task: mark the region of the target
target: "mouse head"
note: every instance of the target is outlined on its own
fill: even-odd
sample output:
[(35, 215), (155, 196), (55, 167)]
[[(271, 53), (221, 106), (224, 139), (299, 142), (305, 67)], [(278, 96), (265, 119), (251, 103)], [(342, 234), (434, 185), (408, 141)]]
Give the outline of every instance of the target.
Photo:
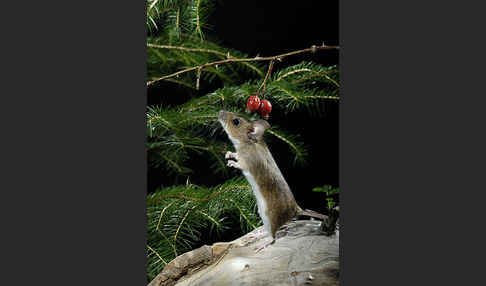
[(256, 143), (261, 141), (264, 133), (266, 129), (270, 127), (270, 124), (266, 120), (262, 120), (250, 121), (239, 115), (238, 114), (221, 110), (218, 115), (218, 119), (221, 124), (231, 140), (236, 147), (241, 143)]

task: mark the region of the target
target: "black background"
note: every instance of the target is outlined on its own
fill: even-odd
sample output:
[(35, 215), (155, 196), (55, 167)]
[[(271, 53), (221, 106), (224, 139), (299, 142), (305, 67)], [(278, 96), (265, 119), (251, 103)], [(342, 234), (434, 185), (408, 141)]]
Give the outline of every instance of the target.
[[(339, 18), (338, 1), (299, 1), (295, 2), (277, 1), (218, 1), (209, 19), (208, 35), (220, 41), (222, 45), (242, 51), (250, 56), (272, 56), (317, 45), (339, 45)], [(288, 130), (306, 144), (308, 152), (307, 163), (303, 166), (292, 166), (289, 162), (293, 159), (278, 154), (285, 154), (293, 157), (285, 144), (270, 146), (272, 153), (291, 188), (299, 204), (304, 208), (325, 212), (325, 194), (311, 192), (312, 188), (324, 185), (339, 187), (339, 104), (335, 101), (327, 101), (324, 106), (322, 117), (313, 117), (305, 112), (296, 112), (285, 117), (276, 105), (271, 115), (270, 124), (285, 125)], [(186, 99), (180, 91), (180, 87), (170, 83), (163, 83), (148, 90), (148, 104), (176, 105)], [(339, 64), (339, 53), (336, 49), (314, 53), (287, 57), (284, 62), (275, 64), (274, 71), (302, 61), (311, 61), (326, 66)], [(192, 183), (210, 186), (224, 182), (213, 175), (204, 159), (197, 162), (196, 172), (189, 177)], [(160, 169), (148, 167), (148, 193), (156, 188), (173, 183), (173, 177), (168, 176)], [(221, 86), (219, 83), (203, 86), (199, 94), (203, 95)], [(185, 178), (179, 178), (178, 183), (185, 183)], [(163, 94), (172, 94), (168, 97)]]

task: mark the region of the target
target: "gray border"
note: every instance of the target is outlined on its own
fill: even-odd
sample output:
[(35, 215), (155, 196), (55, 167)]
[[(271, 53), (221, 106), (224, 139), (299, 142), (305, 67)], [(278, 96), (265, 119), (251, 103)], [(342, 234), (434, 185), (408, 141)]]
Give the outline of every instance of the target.
[(9, 32), (2, 33), (2, 47), (10, 50), (2, 50), (2, 90), (2, 100), (1, 109), (10, 112), (2, 121), (2, 173), (0, 181), (2, 220), (2, 257), (5, 267), (0, 278), (0, 285), (146, 285), (145, 262), (146, 231), (145, 214), (146, 175), (145, 141), (146, 75), (145, 57), (146, 49), (145, 1), (98, 1), (89, 3), (77, 1), (72, 3), (25, 3), (7, 10), (2, 3), (2, 13), (14, 16), (2, 26)]
[(341, 242), (341, 282), (346, 285), (477, 285), (473, 270), (481, 266), (468, 258), (481, 252), (474, 241), (485, 241), (482, 235), (468, 235), (484, 223), (475, 214), (483, 209), (483, 201), (471, 197), (483, 191), (485, 149), (484, 130), (485, 117), (483, 92), (484, 88), (483, 72), (479, 70), (484, 62), (484, 44), (480, 43), (485, 25), (479, 6), (464, 11), (465, 5), (417, 1), (397, 2), (341, 1), (340, 49), (341, 61), (341, 103), (340, 120), (341, 146), (340, 151), (341, 221), (342, 225)]

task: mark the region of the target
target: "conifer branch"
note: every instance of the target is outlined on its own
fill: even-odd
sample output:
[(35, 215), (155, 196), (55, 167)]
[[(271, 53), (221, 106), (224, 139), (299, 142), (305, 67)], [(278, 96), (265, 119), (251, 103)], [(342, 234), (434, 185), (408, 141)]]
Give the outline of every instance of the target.
[(160, 254), (151, 247), (148, 245), (147, 244), (147, 248), (153, 252), (159, 259), (161, 261), (166, 265), (167, 265), (167, 263), (160, 255)]
[(255, 229), (258, 227), (252, 223), (247, 217), (244, 213), (239, 204), (234, 201), (235, 200), (229, 199), (223, 199), (223, 200), (231, 202), (239, 211), (241, 216), (243, 216), (243, 217), (248, 224), (254, 229)]
[(150, 43), (147, 43), (147, 47), (165, 49), (173, 49), (191, 52), (202, 52), (215, 54), (223, 56), (226, 56), (226, 54), (222, 52), (214, 50), (209, 49), (195, 48), (190, 48), (181, 46), (161, 45), (154, 44)]
[(149, 11), (157, 4), (159, 0), (154, 0), (149, 7), (148, 10)]
[[(246, 185), (232, 185), (223, 189), (213, 193), (206, 197), (199, 198), (195, 197), (191, 197), (183, 195), (178, 194), (168, 195), (162, 195), (156, 199), (161, 200), (170, 198), (183, 199), (181, 200), (192, 201), (206, 201), (210, 200), (224, 192), (225, 192), (231, 189), (242, 189), (251, 190), (251, 187)], [(166, 210), (164, 208), (164, 210), (162, 212)]]
[[(322, 72), (318, 72), (310, 75), (312, 76), (316, 76), (323, 75), (323, 76), (334, 84), (338, 87), (339, 87), (339, 83), (338, 83), (333, 79), (326, 74), (327, 73)], [(295, 81), (295, 83), (299, 83), (303, 81), (308, 79), (310, 77), (304, 77), (300, 79)], [(288, 75), (289, 75), (293, 72), (289, 72)]]
[(312, 70), (307, 68), (301, 68), (303, 69), (299, 69), (291, 71), (290, 71), (278, 77), (275, 81), (279, 81), (284, 78), (293, 74), (301, 72), (312, 72)]
[(299, 54), (311, 52), (314, 53), (321, 50), (339, 49), (339, 46), (317, 46), (313, 45), (312, 47), (300, 50), (290, 52), (274, 56), (266, 57), (244, 58), (232, 58), (228, 52), (227, 59), (217, 61), (208, 63), (201, 65), (185, 69), (147, 82), (147, 86), (149, 86), (156, 82), (177, 76), (183, 73), (189, 72), (195, 70), (201, 70), (207, 67), (229, 63), (234, 62), (272, 61), (278, 60), (281, 61), (286, 57)]
[(187, 217), (191, 211), (195, 209), (195, 208), (199, 206), (198, 205), (194, 205), (193, 207), (188, 210), (187, 211), (186, 213), (180, 222), (177, 229), (175, 234), (174, 237), (174, 241), (177, 241), (177, 237), (182, 226)]
[[(262, 84), (258, 89), (257, 91), (257, 95), (261, 94), (260, 93), (261, 88), (262, 89), (263, 99), (265, 98), (265, 90), (266, 84), (270, 75), (274, 64), (274, 60), (271, 60), (269, 66), (267, 73), (264, 80)], [(281, 62), (281, 59), (280, 60)]]
[(196, 90), (199, 90), (200, 82), (201, 75), (202, 69), (203, 68), (198, 68), (197, 74), (196, 85)]
[(161, 220), (163, 215), (167, 208), (168, 208), (177, 201), (174, 201), (169, 204), (170, 205), (165, 206), (163, 210), (161, 211), (158, 221), (156, 228), (157, 232), (159, 229)]
[[(162, 49), (185, 52), (192, 53), (190, 52), (201, 53), (212, 54), (217, 56), (223, 59), (227, 58), (228, 51), (223, 52), (216, 49), (210, 48), (197, 48), (181, 46), (173, 45), (165, 45), (153, 43), (147, 43), (147, 47), (154, 51), (154, 52), (161, 60), (166, 61), (168, 58), (159, 53), (158, 50)], [(250, 69), (256, 73), (260, 76), (263, 76), (264, 74), (259, 67), (255, 65), (248, 62), (241, 62), (242, 65)], [(215, 44), (205, 40), (204, 44), (210, 47), (220, 48)], [(179, 83), (189, 87), (194, 88), (193, 86), (189, 85), (185, 82), (179, 82)], [(218, 71), (218, 65), (215, 65), (215, 70), (213, 67), (213, 72)], [(165, 80), (172, 81), (176, 81), (174, 78), (167, 79)], [(234, 52), (239, 54), (239, 51), (231, 51)], [(217, 74), (222, 78), (222, 74)], [(244, 54), (240, 56), (245, 56)]]
[[(149, 280), (153, 279), (162, 269), (165, 265), (179, 254), (185, 252), (202, 243), (201, 236), (209, 235), (214, 236), (213, 227), (218, 232), (218, 236), (223, 235), (233, 223), (239, 223), (241, 227), (241, 235), (261, 225), (261, 221), (256, 211), (256, 202), (250, 186), (242, 176), (230, 180), (218, 186), (208, 188), (188, 183), (181, 185), (162, 188), (147, 196), (147, 247), (147, 261)], [(168, 198), (167, 195), (180, 196), (177, 198)], [(232, 228), (232, 232), (238, 231)]]
[(220, 223), (212, 217), (209, 215), (201, 211), (199, 211), (197, 212), (205, 216), (206, 217), (212, 222), (219, 227), (221, 227), (221, 223)]
[(198, 0), (196, 6), (196, 12), (195, 10), (196, 16), (196, 32), (198, 32), (201, 38), (202, 41), (202, 34), (200, 26), (200, 22), (199, 9), (201, 2), (202, 1)]

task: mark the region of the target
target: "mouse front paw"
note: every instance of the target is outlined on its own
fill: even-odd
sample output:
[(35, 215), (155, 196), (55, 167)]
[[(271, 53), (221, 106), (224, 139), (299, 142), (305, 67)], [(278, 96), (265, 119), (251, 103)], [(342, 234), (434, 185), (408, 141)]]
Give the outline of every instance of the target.
[(236, 168), (241, 169), (241, 167), (239, 163), (235, 161), (229, 160), (228, 159), (227, 166)]
[(228, 151), (227, 153), (226, 151), (225, 158), (226, 159), (237, 159), (237, 153), (235, 153)]

